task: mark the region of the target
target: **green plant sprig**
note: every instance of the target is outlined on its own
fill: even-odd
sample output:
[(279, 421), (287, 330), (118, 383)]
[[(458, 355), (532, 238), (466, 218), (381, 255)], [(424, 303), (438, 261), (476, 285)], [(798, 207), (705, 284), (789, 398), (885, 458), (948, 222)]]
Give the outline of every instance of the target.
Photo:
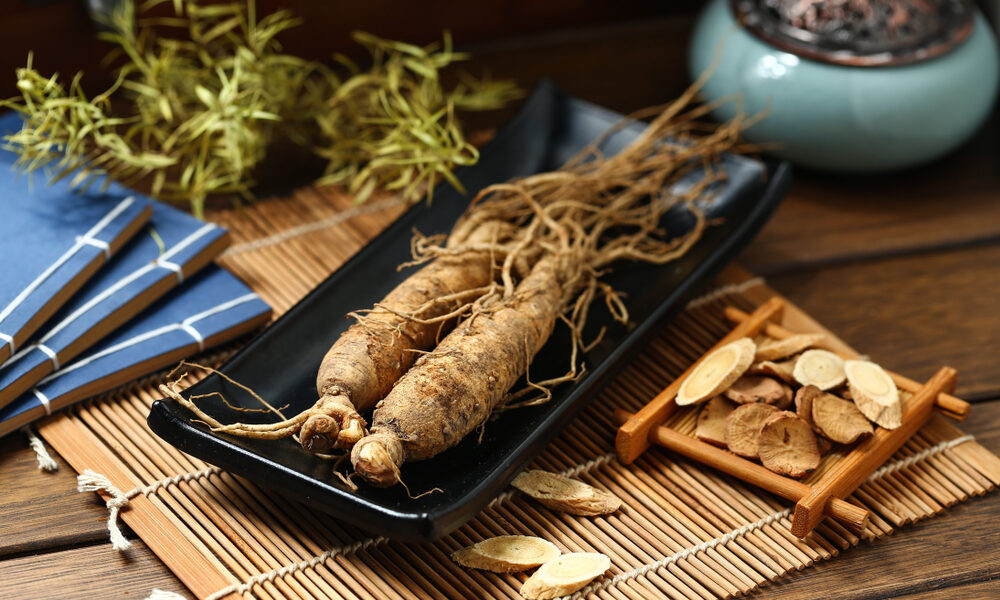
[(6, 147), (19, 154), (18, 168), (30, 173), (45, 169), (53, 181), (74, 174), (72, 184), (85, 188), (104, 178), (128, 185), (146, 183), (154, 196), (173, 202), (189, 202), (193, 213), (202, 217), (206, 198), (222, 194), (251, 199), (254, 172), (279, 134), (310, 149), (328, 161), (321, 182), (346, 184), (361, 203), (378, 187), (396, 191), (413, 200), (422, 196), (439, 176), (461, 188), (451, 169), (475, 162), (479, 154), (465, 140), (454, 111), (496, 108), (521, 95), (513, 84), (465, 77), (452, 91), (443, 90), (439, 71), (466, 57), (453, 51), (447, 34), (442, 44), (422, 48), (357, 32), (354, 37), (371, 52), (372, 64), (366, 70), (340, 56), (336, 69), (282, 52), (277, 36), (300, 23), (285, 10), (256, 19), (254, 2), (202, 5), (196, 0), (169, 0), (173, 16), (151, 16), (152, 10), (168, 0), (151, 0), (139, 6), (128, 0), (112, 13), (101, 37), (115, 46), (107, 61), (118, 63), (116, 83), (101, 94), (88, 99), (78, 73), (66, 88), (55, 74), (45, 78), (33, 68), (30, 54), (27, 66), (16, 71), (20, 96), (0, 103), (25, 115), (23, 129), (6, 137)]

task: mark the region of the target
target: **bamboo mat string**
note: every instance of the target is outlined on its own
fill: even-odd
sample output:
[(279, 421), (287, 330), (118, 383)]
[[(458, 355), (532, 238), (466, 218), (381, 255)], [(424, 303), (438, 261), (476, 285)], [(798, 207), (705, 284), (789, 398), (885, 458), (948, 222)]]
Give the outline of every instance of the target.
[(38, 464), (38, 469), (44, 472), (51, 473), (57, 471), (59, 467), (57, 462), (53, 458), (42, 440), (36, 434), (32, 427), (28, 425), (21, 430), (26, 434), (30, 448), (34, 451)]

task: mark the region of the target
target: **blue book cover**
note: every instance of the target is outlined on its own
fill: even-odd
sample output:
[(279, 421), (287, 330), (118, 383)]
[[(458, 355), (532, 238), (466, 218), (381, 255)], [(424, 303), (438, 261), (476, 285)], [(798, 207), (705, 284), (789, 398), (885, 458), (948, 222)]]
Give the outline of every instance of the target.
[(73, 359), (92, 345), (209, 263), (228, 243), (227, 231), (215, 225), (199, 221), (187, 214), (158, 202), (152, 202), (153, 211), (148, 230), (138, 234), (47, 323), (41, 328), (31, 343), (18, 350), (0, 369), (0, 408), (12, 401), (47, 375)]
[[(94, 191), (82, 193), (72, 190), (65, 180), (48, 186), (45, 177), (32, 178), (18, 172), (14, 166), (17, 154), (0, 149), (0, 283), (0, 365), (6, 360), (79, 289), (141, 229), (152, 213), (149, 201), (119, 186), (111, 186), (105, 192)], [(0, 117), (0, 137), (18, 131), (22, 119), (16, 112)]]
[(0, 437), (69, 404), (114, 388), (149, 373), (172, 366), (181, 360), (204, 349), (229, 341), (266, 323), (270, 316), (270, 307), (233, 275), (213, 265), (195, 276), (89, 350), (86, 354), (51, 374), (0, 411)]

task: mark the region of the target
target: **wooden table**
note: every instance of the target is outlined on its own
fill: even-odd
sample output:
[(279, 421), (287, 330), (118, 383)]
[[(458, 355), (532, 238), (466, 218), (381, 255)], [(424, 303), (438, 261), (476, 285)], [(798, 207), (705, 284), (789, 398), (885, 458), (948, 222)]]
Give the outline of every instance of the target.
[[(963, 428), (994, 452), (1000, 453), (1000, 226), (1000, 128), (996, 118), (972, 143), (937, 164), (892, 175), (850, 178), (798, 171), (791, 194), (739, 261), (852, 344), (886, 367), (921, 381), (943, 363), (957, 368), (961, 376), (957, 395), (977, 403)], [(57, 474), (41, 474), (22, 434), (0, 439), (0, 599), (144, 598), (154, 587), (182, 592), (181, 584), (138, 540), (125, 559), (107, 544), (106, 511), (95, 495), (75, 492), (75, 473), (64, 463)], [(761, 598), (827, 597), (834, 588), (839, 598), (994, 598), (1000, 589), (1000, 497), (995, 495), (957, 506), (940, 517), (903, 529), (885, 540), (861, 546), (764, 589)], [(669, 18), (583, 29), (559, 36), (527, 37), (510, 44), (473, 47), (478, 58), (470, 68), (488, 67), (496, 76), (516, 76), (526, 87), (542, 76), (550, 76), (571, 93), (624, 112), (665, 101), (677, 93), (684, 83), (683, 53), (690, 18)], [(498, 126), (506, 115), (481, 116), (476, 124)]]

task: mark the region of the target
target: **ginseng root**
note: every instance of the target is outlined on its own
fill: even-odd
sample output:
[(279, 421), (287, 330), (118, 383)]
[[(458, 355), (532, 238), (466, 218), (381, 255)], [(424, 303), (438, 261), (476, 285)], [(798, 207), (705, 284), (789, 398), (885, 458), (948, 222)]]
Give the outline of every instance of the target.
[(550, 255), (541, 259), (516, 289), (515, 294), (465, 321), (439, 343), (434, 353), (421, 357), (375, 408), (371, 433), (353, 447), (351, 458), (356, 473), (371, 485), (385, 487), (399, 483), (399, 469), (404, 461), (424, 460), (458, 444), (466, 435), (485, 422), (524, 372), (528, 364), (548, 339), (563, 308), (566, 295), (557, 256)]

